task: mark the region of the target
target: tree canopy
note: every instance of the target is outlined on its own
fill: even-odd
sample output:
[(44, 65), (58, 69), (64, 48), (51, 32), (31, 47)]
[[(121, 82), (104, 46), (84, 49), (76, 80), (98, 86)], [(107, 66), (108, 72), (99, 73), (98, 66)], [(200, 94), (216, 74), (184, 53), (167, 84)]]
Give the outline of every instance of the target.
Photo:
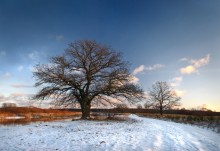
[(55, 56), (51, 57), (48, 64), (37, 64), (33, 73), (36, 80), (35, 86), (41, 88), (39, 92), (34, 96), (34, 99), (42, 100), (49, 99), (53, 98), (54, 105), (62, 106), (66, 106), (74, 104), (79, 102), (82, 112), (82, 118), (85, 119), (89, 118), (90, 114), (91, 103), (100, 103), (104, 105), (115, 104), (119, 101), (122, 102), (126, 100), (132, 103), (143, 98), (143, 91), (140, 86), (136, 84), (131, 82), (131, 76), (128, 69), (128, 62), (122, 60), (122, 55), (118, 52), (114, 51), (111, 47), (109, 47), (99, 44), (96, 41), (84, 40), (72, 42), (62, 55)]
[(170, 85), (166, 82), (159, 81), (152, 85), (152, 87), (149, 92), (149, 96), (148, 101), (146, 105), (146, 106), (150, 107), (149, 106), (160, 110), (160, 113), (162, 116), (164, 108), (165, 109), (170, 109), (176, 106), (178, 106), (180, 105), (180, 101), (181, 99), (176, 93)]

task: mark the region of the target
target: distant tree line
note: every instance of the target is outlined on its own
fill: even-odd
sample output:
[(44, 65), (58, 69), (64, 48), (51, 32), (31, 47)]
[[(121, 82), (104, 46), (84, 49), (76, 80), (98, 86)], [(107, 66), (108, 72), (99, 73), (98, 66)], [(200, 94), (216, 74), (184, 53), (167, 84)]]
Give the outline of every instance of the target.
[[(160, 111), (157, 109), (145, 109), (129, 108), (120, 108), (104, 109), (100, 109), (96, 108), (95, 110), (94, 108), (90, 110), (92, 111), (90, 112), (95, 113), (130, 113), (134, 114), (138, 113), (155, 114), (160, 114)], [(220, 116), (220, 112), (205, 111), (201, 111), (185, 110), (165, 110), (164, 109), (163, 114), (175, 114), (190, 115), (207, 116)], [(68, 110), (76, 112), (80, 111), (80, 109), (68, 109)]]
[(17, 106), (16, 103), (2, 103), (2, 108), (12, 107), (16, 107)]

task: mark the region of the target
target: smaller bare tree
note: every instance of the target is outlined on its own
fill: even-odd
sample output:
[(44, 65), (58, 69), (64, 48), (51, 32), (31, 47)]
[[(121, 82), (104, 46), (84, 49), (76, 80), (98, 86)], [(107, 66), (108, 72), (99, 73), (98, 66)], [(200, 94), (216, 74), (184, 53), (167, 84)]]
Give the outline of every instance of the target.
[(137, 109), (143, 109), (143, 106), (140, 104), (138, 104), (137, 107)]
[(122, 104), (118, 104), (117, 103), (116, 108), (121, 109), (127, 109), (128, 108), (127, 104), (121, 103)]
[(148, 102), (151, 104), (149, 105), (154, 107), (153, 108), (159, 109), (161, 115), (163, 114), (163, 110), (167, 109), (171, 109), (176, 106), (180, 106), (180, 102), (181, 98), (177, 96), (176, 92), (173, 89), (167, 82), (163, 82), (159, 81), (152, 85), (152, 87), (149, 92), (149, 97)]

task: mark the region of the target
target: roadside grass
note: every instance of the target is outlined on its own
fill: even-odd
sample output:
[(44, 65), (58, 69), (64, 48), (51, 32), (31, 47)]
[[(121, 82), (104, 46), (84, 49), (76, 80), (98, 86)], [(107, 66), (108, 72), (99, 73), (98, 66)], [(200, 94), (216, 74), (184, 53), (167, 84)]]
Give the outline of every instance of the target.
[(8, 107), (4, 108), (0, 108), (0, 124), (22, 124), (39, 121), (51, 121), (55, 120), (71, 118), (80, 117), (81, 113), (79, 112), (75, 112), (67, 110), (51, 109), (44, 109), (32, 107), (31, 108), (27, 107)]
[(218, 133), (220, 133), (220, 116), (211, 116), (195, 115), (191, 115), (173, 114), (164, 114), (162, 115), (158, 114), (142, 113), (138, 113), (137, 115), (145, 117), (160, 119), (165, 120), (170, 120), (178, 123), (182, 123), (196, 125), (204, 128), (208, 128), (213, 130), (214, 131)]
[(128, 120), (128, 116), (131, 114), (128, 113), (92, 113), (91, 116), (91, 120), (98, 121), (126, 121)]

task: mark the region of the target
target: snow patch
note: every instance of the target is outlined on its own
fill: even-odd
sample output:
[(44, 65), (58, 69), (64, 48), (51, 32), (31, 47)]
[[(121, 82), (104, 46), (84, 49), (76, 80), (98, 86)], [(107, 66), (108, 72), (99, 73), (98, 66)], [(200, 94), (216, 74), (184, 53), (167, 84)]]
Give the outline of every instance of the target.
[(5, 117), (5, 119), (22, 119), (26, 117), (21, 116), (11, 116), (9, 117)]

